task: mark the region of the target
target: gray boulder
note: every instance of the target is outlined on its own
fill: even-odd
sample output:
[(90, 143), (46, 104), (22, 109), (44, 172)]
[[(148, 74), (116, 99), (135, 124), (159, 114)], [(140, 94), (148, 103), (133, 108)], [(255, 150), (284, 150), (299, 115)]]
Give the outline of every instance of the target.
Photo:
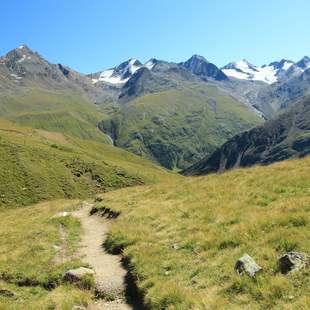
[(244, 254), (243, 256), (239, 258), (235, 265), (235, 269), (238, 273), (240, 275), (248, 274), (251, 277), (255, 277), (255, 274), (261, 270), (262, 269), (249, 254)]
[(64, 281), (72, 283), (80, 283), (85, 275), (93, 275), (96, 273), (91, 269), (83, 267), (80, 267), (80, 268), (68, 270), (64, 275), (63, 278)]
[(309, 255), (305, 253), (295, 252), (289, 252), (280, 257), (278, 262), (281, 273), (285, 274), (291, 271), (297, 271), (306, 268), (310, 263), (310, 257)]

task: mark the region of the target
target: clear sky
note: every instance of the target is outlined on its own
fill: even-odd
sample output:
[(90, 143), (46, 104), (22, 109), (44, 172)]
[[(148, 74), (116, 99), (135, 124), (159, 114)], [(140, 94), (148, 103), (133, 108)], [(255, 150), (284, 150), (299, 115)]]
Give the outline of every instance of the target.
[(141, 62), (153, 57), (176, 62), (185, 60), (193, 54), (203, 55), (210, 61), (220, 66), (232, 61), (245, 58), (254, 64), (259, 65), (283, 58), (297, 60), (305, 55), (310, 55), (310, 0), (304, 0), (105, 0), (28, 0), (23, 1), (1, 0), (0, 36), (1, 40), (0, 53), (1, 55), (22, 44), (26, 44), (52, 62), (66, 64), (79, 71), (87, 73), (114, 66), (130, 58), (138, 58)]

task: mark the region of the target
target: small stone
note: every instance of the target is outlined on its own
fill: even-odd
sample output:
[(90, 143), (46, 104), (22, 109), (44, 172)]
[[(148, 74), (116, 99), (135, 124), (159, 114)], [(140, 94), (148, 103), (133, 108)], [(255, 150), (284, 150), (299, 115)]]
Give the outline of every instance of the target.
[(262, 269), (249, 254), (245, 254), (240, 258), (239, 258), (235, 265), (235, 269), (238, 273), (238, 274), (242, 276), (243, 275), (246, 273), (247, 274), (251, 277), (255, 277), (255, 274), (258, 272)]
[(69, 212), (63, 211), (65, 212), (60, 212), (54, 215), (53, 218), (65, 217), (70, 215)]
[(179, 250), (180, 247), (176, 244), (173, 244), (172, 247), (174, 250)]
[(298, 271), (307, 267), (310, 263), (310, 257), (309, 255), (305, 253), (295, 252), (289, 252), (280, 257), (278, 262), (281, 273), (285, 274), (291, 271)]

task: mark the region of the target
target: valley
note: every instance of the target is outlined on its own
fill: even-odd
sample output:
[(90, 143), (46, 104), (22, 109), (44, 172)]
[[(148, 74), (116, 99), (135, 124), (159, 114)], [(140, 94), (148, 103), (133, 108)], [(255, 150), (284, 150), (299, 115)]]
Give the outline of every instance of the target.
[[(309, 169), (310, 136), (309, 57), (304, 57), (299, 61), (283, 60), (257, 67), (245, 60), (230, 63), (221, 68), (197, 54), (180, 63), (152, 58), (144, 63), (132, 58), (115, 67), (84, 75), (63, 64), (53, 64), (24, 44), (0, 58), (0, 271), (0, 309), (89, 310), (114, 309), (304, 309), (310, 302), (307, 286), (309, 275), (307, 265), (297, 272), (282, 273), (278, 261), (280, 256), (291, 252), (308, 253), (310, 188)], [(242, 275), (235, 270), (236, 261), (247, 254), (259, 265), (257, 276)]]

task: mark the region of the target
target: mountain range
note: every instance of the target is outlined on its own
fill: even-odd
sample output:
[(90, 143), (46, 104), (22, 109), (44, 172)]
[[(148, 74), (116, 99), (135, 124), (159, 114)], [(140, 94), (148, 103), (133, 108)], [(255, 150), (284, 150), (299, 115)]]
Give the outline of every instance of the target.
[(271, 119), (308, 93), (310, 88), (310, 59), (306, 56), (299, 61), (282, 60), (258, 67), (245, 60), (234, 62), (220, 68), (199, 55), (194, 55), (186, 61), (179, 63), (169, 62), (153, 58), (143, 64), (138, 59), (130, 59), (113, 68), (86, 75), (77, 72), (64, 64), (52, 64), (24, 44), (0, 58), (0, 115), (18, 124), (65, 133), (85, 139), (89, 139), (124, 148), (136, 154), (152, 160), (170, 169), (184, 169), (210, 155), (219, 147), (234, 136), (263, 123), (265, 119)]
[(270, 63), (269, 65), (264, 65), (260, 67), (252, 65), (248, 61), (244, 59), (240, 61), (236, 62), (230, 63), (222, 68), (222, 71), (228, 76), (244, 80), (261, 81), (266, 83), (271, 84), (282, 81), (301, 74), (306, 70), (310, 68), (310, 61), (309, 57), (305, 56), (299, 61), (295, 63), (293, 61), (284, 59)]
[(89, 74), (82, 74), (63, 64), (53, 64), (23, 44), (0, 58), (0, 235), (0, 309), (107, 309), (220, 309), (306, 309), (310, 302), (308, 291), (309, 273), (305, 268), (309, 262), (310, 180), (310, 156), (310, 77), (309, 58), (305, 57), (297, 62), (282, 60), (258, 68), (244, 60), (220, 68), (202, 56), (195, 55), (182, 62), (170, 62), (154, 58), (144, 63), (136, 59), (130, 59), (112, 68)]

